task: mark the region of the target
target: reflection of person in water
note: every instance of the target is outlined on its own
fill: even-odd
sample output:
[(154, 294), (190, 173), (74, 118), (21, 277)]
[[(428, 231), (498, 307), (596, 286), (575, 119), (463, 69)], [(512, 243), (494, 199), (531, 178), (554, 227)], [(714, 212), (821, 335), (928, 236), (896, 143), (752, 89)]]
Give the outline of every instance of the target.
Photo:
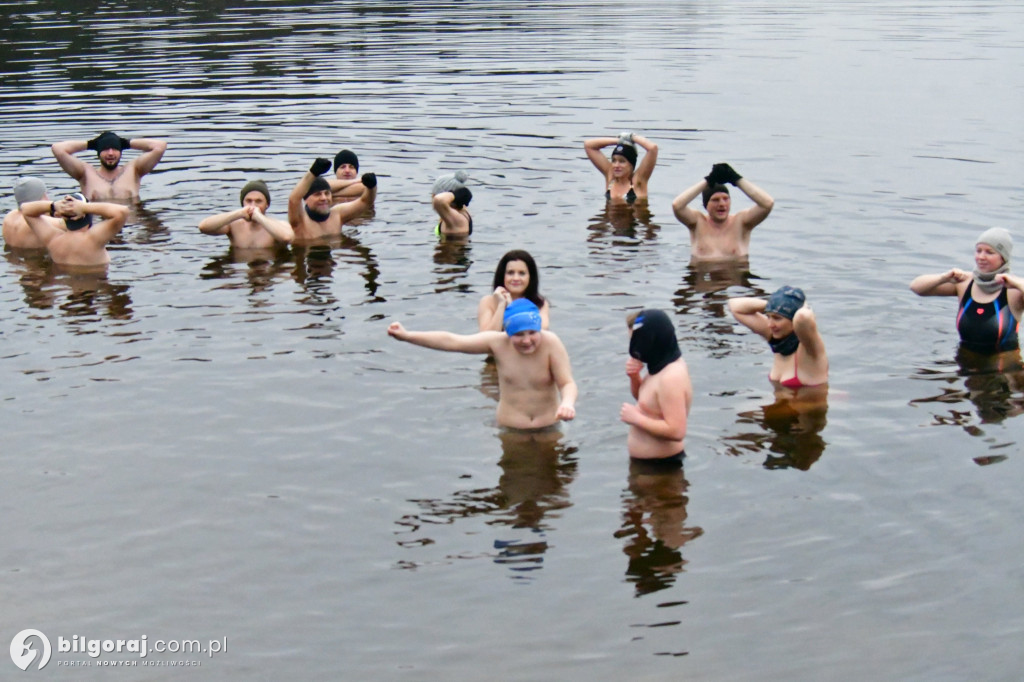
[(468, 293), (473, 289), (467, 281), (468, 271), (472, 263), (471, 255), (472, 243), (468, 240), (450, 239), (441, 239), (435, 244), (433, 260), (435, 264), (434, 273), (438, 276), (435, 293), (453, 290)]
[(45, 310), (59, 309), (65, 317), (76, 319), (72, 324), (79, 325), (81, 320), (102, 317), (113, 320), (130, 320), (133, 316), (129, 285), (111, 282), (104, 271), (79, 271), (67, 272), (57, 266), (41, 251), (30, 255), (8, 255), (8, 260), (16, 273), (24, 294), (25, 303), (34, 309)]
[(382, 300), (377, 296), (380, 272), (376, 257), (370, 248), (366, 246), (351, 231), (342, 234), (324, 237), (323, 243), (292, 245), (295, 266), (292, 276), (293, 280), (300, 285), (309, 293), (332, 301), (336, 298), (330, 291), (330, 284), (335, 266), (348, 262), (361, 266), (360, 276), (364, 279), (369, 302)]
[(766, 469), (793, 468), (806, 471), (823, 455), (826, 443), (820, 434), (827, 424), (827, 386), (795, 389), (777, 388), (774, 402), (757, 410), (740, 413), (738, 423), (756, 425), (764, 431), (753, 433), (743, 433), (728, 439), (737, 443), (731, 450), (738, 455), (745, 451), (759, 452), (768, 451), (764, 464)]
[(637, 240), (652, 240), (656, 238), (661, 226), (652, 221), (652, 214), (646, 201), (633, 204), (618, 202), (607, 202), (604, 208), (589, 220), (587, 242), (595, 244), (610, 240), (613, 246), (635, 246)]
[(635, 585), (637, 597), (671, 587), (677, 573), (682, 572), (685, 563), (680, 550), (685, 543), (701, 535), (704, 531), (698, 527), (686, 527), (688, 482), (681, 467), (671, 470), (642, 461), (631, 461), (627, 489), (623, 496), (623, 524), (614, 536), (627, 539), (623, 551), (630, 558), (626, 572), (627, 580)]
[[(506, 531), (493, 541), (494, 561), (518, 572), (534, 570), (541, 567), (543, 555), (548, 549), (547, 533), (553, 530), (552, 520), (557, 519), (561, 510), (572, 506), (567, 489), (577, 473), (576, 447), (565, 445), (562, 435), (556, 431), (530, 432), (501, 431), (498, 435), (502, 445), (501, 472), (497, 487), (467, 489), (456, 492), (450, 499), (424, 499), (414, 500), (423, 510), (421, 514), (406, 516), (399, 523), (410, 531), (403, 533), (399, 545), (410, 548), (427, 547), (436, 543), (435, 538), (420, 536), (421, 532), (443, 528), (460, 519), (484, 515), (488, 526), (529, 531), (517, 534)], [(468, 537), (479, 537), (478, 532)]]
[[(977, 354), (961, 348), (956, 357), (957, 371), (939, 371), (932, 369), (920, 369), (916, 378), (934, 382), (940, 382), (943, 386), (939, 394), (910, 400), (911, 405), (935, 403), (946, 408), (945, 412), (934, 415), (933, 425), (949, 425), (961, 427), (972, 436), (986, 436), (985, 432), (978, 425), (997, 424), (1024, 413), (1024, 368), (1017, 353), (1002, 353), (986, 356)], [(998, 454), (992, 456), (978, 457), (974, 460), (980, 464), (990, 464), (1007, 458)], [(972, 403), (976, 411), (976, 416), (963, 406)]]
[(750, 274), (748, 261), (743, 260), (691, 260), (683, 275), (683, 282), (672, 298), (677, 318), (684, 327), (683, 336), (701, 342), (713, 357), (722, 357), (734, 353), (735, 347), (730, 338), (734, 333), (732, 319), (728, 312), (729, 287), (740, 286), (750, 290), (755, 297), (765, 293), (751, 281), (758, 278)]

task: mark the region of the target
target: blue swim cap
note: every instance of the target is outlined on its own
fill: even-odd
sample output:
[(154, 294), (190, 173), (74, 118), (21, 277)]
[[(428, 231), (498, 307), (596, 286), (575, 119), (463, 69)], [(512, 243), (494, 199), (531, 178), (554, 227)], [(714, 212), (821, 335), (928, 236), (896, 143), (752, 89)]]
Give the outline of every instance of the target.
[(765, 314), (774, 313), (791, 320), (793, 319), (796, 313), (804, 304), (806, 299), (804, 293), (801, 289), (789, 286), (783, 286), (773, 293), (769, 298), (764, 311)]
[(521, 298), (514, 301), (506, 307), (504, 314), (504, 325), (506, 333), (511, 336), (523, 331), (542, 331), (542, 319), (537, 306), (526, 298)]

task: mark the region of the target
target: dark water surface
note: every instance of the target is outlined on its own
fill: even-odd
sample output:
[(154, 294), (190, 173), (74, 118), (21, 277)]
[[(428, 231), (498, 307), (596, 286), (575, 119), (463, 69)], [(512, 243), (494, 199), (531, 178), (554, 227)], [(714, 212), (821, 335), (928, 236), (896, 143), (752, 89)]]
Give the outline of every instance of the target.
[[(38, 174), (58, 194), (75, 188), (50, 155), (49, 144), (105, 131), (170, 140), (103, 278), (64, 274), (42, 257), (6, 252), (0, 266), (3, 451), (0, 467), (5, 542), (0, 550), (3, 638), (30, 627), (56, 637), (228, 640), (216, 657), (151, 655), (154, 660), (200, 660), (198, 670), (70, 670), (55, 661), (96, 661), (85, 654), (56, 654), (40, 679), (203, 679), (639, 680), (1017, 680), (1024, 663), (1022, 385), (1016, 373), (967, 374), (957, 362), (952, 299), (916, 299), (906, 285), (917, 274), (971, 266), (974, 236), (994, 224), (1022, 233), (1024, 9), (1011, 3), (805, 2), (305, 3), (301, 2), (6, 3), (0, 28), (0, 209), (11, 210), (16, 176)], [(388, 323), (469, 332), (499, 256), (515, 246), (534, 253), (580, 388), (578, 418), (554, 438), (515, 438), (494, 428), (496, 378), (483, 360), (400, 345), (385, 336)], [(381, 179), (376, 212), (333, 245), (295, 248), (249, 263), (195, 228), (204, 216), (232, 208), (244, 180), (262, 176), (272, 188), (271, 214), (284, 217), (288, 192), (313, 159), (345, 147)], [(618, 410), (628, 395), (624, 314), (644, 304), (672, 312), (695, 386), (684, 473), (654, 474), (629, 468)], [(803, 410), (776, 401), (768, 381), (769, 349), (727, 316), (728, 297), (768, 293), (786, 282), (806, 289), (828, 346), (833, 380), (827, 405)], [(748, 269), (690, 267), (688, 231), (671, 215), (670, 200), (723, 159), (774, 196), (777, 208), (755, 234)], [(634, 129), (661, 145), (647, 210), (607, 210), (602, 180), (583, 156), (582, 139)], [(470, 173), (476, 231), (468, 246), (436, 243), (428, 190), (437, 174), (462, 168)]]

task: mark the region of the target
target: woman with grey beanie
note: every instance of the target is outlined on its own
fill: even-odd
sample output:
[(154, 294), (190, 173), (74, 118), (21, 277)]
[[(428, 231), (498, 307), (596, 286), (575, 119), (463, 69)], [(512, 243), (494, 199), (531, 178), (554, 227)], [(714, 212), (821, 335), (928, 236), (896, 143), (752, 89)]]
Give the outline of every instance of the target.
[(910, 289), (921, 296), (957, 296), (959, 302), (956, 324), (961, 340), (961, 348), (982, 355), (991, 355), (1019, 349), (1018, 330), (1019, 322), (1024, 314), (1024, 280), (1009, 273), (1013, 246), (1012, 236), (1005, 228), (993, 227), (980, 234), (975, 243), (975, 267), (972, 273), (956, 268), (945, 272), (918, 276), (911, 282)]

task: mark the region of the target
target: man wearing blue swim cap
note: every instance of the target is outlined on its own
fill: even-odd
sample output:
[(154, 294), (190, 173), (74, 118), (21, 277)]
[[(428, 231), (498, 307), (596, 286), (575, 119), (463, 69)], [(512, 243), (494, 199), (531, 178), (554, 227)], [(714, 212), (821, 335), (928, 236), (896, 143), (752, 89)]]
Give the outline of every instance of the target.
[[(109, 130), (90, 140), (67, 140), (53, 144), (51, 150), (62, 169), (80, 183), (82, 193), (90, 202), (110, 200), (131, 200), (138, 198), (141, 178), (152, 171), (162, 157), (168, 145), (162, 140), (143, 138), (125, 139)], [(74, 154), (87, 150), (96, 152), (100, 164), (98, 168), (79, 160)], [(140, 151), (141, 155), (125, 165), (121, 165), (123, 151), (129, 149)]]
[(485, 331), (470, 335), (459, 335), (444, 331), (411, 332), (405, 329), (401, 323), (393, 322), (388, 329), (388, 334), (398, 340), (437, 350), (475, 354), (491, 354), (495, 359), (498, 373), (500, 398), (496, 414), (499, 426), (521, 430), (546, 429), (561, 420), (568, 421), (574, 418), (578, 390), (572, 375), (568, 354), (558, 335), (541, 329), (541, 318), (536, 305), (525, 299), (516, 299), (505, 311), (505, 331)]
[(344, 225), (372, 207), (376, 193), (376, 176), (372, 173), (365, 173), (361, 178), (363, 189), (361, 195), (353, 201), (333, 205), (331, 186), (328, 180), (322, 176), (330, 170), (332, 164), (328, 158), (317, 158), (296, 185), (289, 196), (288, 209), (289, 222), (294, 231), (296, 243), (309, 243), (327, 236), (339, 235)]

